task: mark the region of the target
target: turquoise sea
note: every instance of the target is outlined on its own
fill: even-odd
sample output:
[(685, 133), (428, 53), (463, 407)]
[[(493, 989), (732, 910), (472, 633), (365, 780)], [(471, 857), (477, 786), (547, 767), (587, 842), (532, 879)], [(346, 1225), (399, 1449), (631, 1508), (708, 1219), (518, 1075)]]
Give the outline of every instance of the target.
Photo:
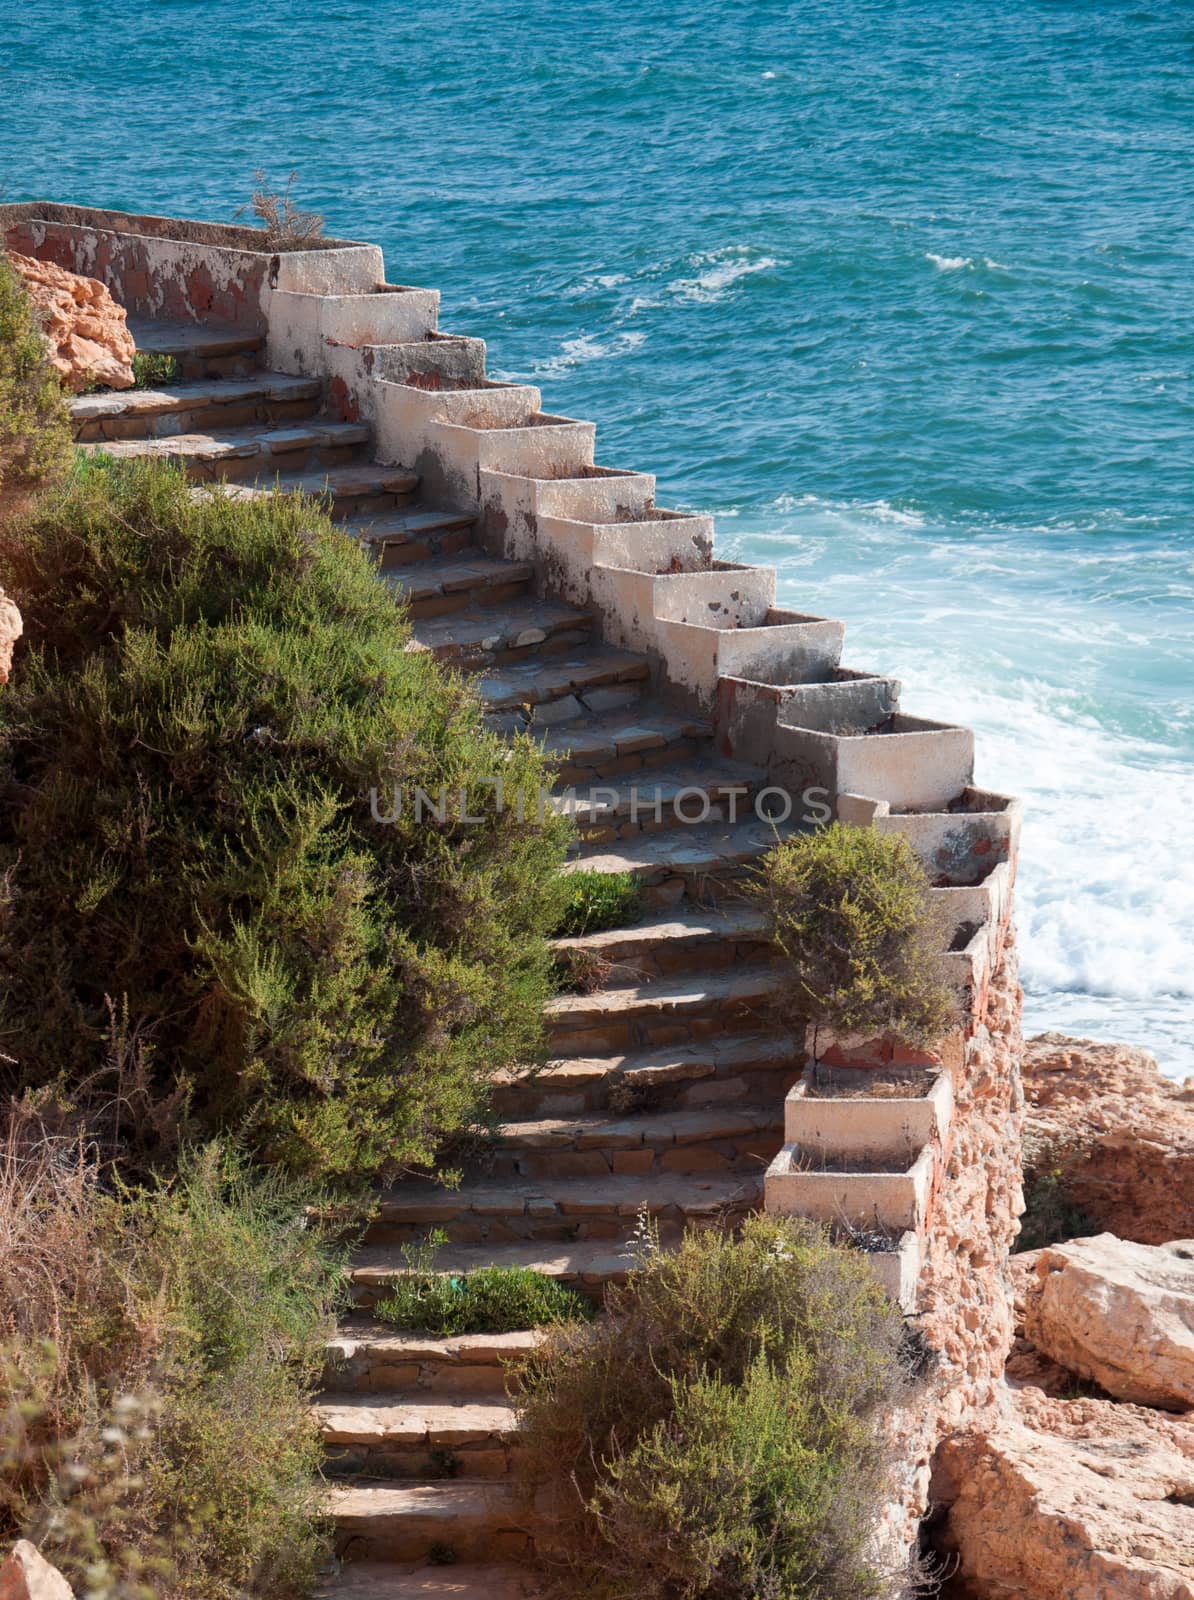
[(542, 384), (550, 410), (599, 420), (599, 459), (658, 472), (661, 502), (717, 512), (721, 555), (775, 564), (784, 603), (848, 620), (848, 663), (901, 673), (906, 708), (969, 721), (980, 731), (980, 780), (1029, 800), (1019, 893), (1029, 1024), (1149, 1045), (1174, 1077), (1194, 1070), (1194, 715), (1194, 11), (1187, 4), (1091, 0), (818, 0), (744, 3), (509, 0), (255, 0), (6, 0), (0, 73), (0, 180), (9, 199), (42, 197), (227, 220), (247, 195), (255, 168), (299, 174), (297, 192), (338, 234), (381, 242), (393, 281), (440, 286), (445, 327), (486, 337), (496, 371)]

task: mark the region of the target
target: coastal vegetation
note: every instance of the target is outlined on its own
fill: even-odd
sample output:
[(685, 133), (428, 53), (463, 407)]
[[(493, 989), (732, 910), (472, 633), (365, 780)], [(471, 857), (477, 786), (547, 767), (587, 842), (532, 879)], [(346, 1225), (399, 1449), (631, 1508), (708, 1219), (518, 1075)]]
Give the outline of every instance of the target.
[(648, 1223), (640, 1227), (638, 1260), (624, 1287), (610, 1289), (600, 1321), (554, 1326), (521, 1370), (522, 1415), (529, 1473), (562, 1486), (552, 1565), (575, 1590), (607, 1600), (747, 1600), (764, 1594), (826, 1600), (897, 1592), (870, 1552), (874, 1525), (887, 1490), (889, 1457), (881, 1420), (909, 1391), (911, 1380), (902, 1320), (859, 1255), (832, 1246), (824, 1232), (808, 1222), (754, 1216), (736, 1237), (715, 1229), (688, 1233), (676, 1251), (661, 1252)]
[(374, 1311), (379, 1319), (399, 1329), (422, 1332), (443, 1338), (469, 1333), (504, 1333), (592, 1317), (592, 1304), (570, 1288), (530, 1268), (490, 1266), (459, 1274), (435, 1270), (435, 1255), (447, 1236), (436, 1230), (418, 1245), (402, 1248), (407, 1272), (394, 1280)]
[(750, 892), (764, 911), (787, 976), (778, 1001), (783, 1023), (794, 1028), (804, 1021), (845, 1034), (895, 1034), (913, 1044), (931, 1043), (948, 1027), (956, 1006), (943, 968), (944, 933), (933, 906), (929, 876), (905, 836), (836, 823), (782, 841), (768, 854)]
[(0, 253), (0, 491), (26, 488), (62, 471), (69, 463), (73, 451), (70, 422), (65, 397), (50, 361), (38, 318), (20, 277), (10, 263)]
[[(96, 458), (0, 531), (0, 579), (25, 616), (24, 663), (0, 700), (0, 860), (4, 884), (0, 936), (1, 1082), (10, 1093), (34, 1092), (140, 1164), (168, 1168), (180, 1137), (230, 1131), (271, 1166), (350, 1186), (414, 1163), (431, 1163), (444, 1138), (470, 1121), (494, 1071), (536, 1058), (552, 970), (546, 937), (562, 916), (568, 888), (557, 872), (568, 839), (566, 819), (523, 820), (496, 800), (496, 775), (510, 792), (539, 793), (550, 773), (529, 738), (507, 745), (485, 730), (477, 694), (424, 653), (407, 651), (408, 627), (364, 555), (311, 501), (288, 495), (241, 500), (192, 492), (181, 473), (162, 463), (117, 464)], [(419, 789), (438, 805), (392, 814), (387, 797)]]

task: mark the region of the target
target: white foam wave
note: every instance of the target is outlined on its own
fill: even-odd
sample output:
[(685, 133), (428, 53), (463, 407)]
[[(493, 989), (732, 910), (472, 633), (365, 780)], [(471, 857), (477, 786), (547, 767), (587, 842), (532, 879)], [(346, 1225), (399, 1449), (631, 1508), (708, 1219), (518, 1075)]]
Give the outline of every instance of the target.
[(695, 276), (678, 279), (668, 284), (668, 292), (680, 300), (701, 303), (711, 303), (719, 300), (743, 278), (773, 269), (779, 264), (777, 258), (768, 255), (756, 256), (747, 247), (731, 246), (714, 252), (689, 258), (689, 265), (700, 269)]
[(624, 355), (641, 346), (646, 340), (646, 333), (634, 331), (619, 334), (604, 342), (589, 335), (583, 335), (564, 341), (558, 354), (534, 364), (528, 371), (527, 376), (533, 379), (554, 377), (585, 363)]
[(949, 257), (926, 251), (925, 259), (929, 261), (941, 272), (952, 272), (973, 266), (972, 258), (963, 256)]

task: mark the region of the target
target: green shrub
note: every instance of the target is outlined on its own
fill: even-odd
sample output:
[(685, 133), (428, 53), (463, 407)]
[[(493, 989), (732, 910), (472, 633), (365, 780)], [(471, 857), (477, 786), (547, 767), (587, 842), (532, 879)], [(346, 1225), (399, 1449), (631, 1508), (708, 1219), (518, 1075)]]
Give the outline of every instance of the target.
[[(443, 1135), (468, 1122), (494, 1071), (536, 1057), (553, 974), (546, 936), (561, 914), (566, 819), (522, 820), (486, 780), (501, 775), (507, 796), (538, 793), (550, 774), (529, 738), (508, 746), (485, 730), (476, 691), (421, 652), (407, 651), (408, 628), (363, 552), (311, 504), (296, 497), (192, 497), (183, 475), (163, 464), (114, 464), (99, 457), (0, 536), (0, 580), (22, 607), (28, 649), (22, 670), (0, 699), (0, 870), (7, 874), (0, 914), (0, 1088), (50, 1091), (82, 1105), (92, 1120), (165, 1161), (178, 1128), (234, 1131), (267, 1162), (345, 1182), (432, 1158)], [(128, 1083), (112, 1069), (113, 1015), (135, 1054), (139, 1111), (134, 1124)], [(428, 793), (439, 813), (416, 814), (415, 785)]]
[(579, 871), (566, 875), (567, 898), (563, 913), (555, 931), (558, 937), (574, 937), (632, 924), (641, 913), (641, 899), (635, 879), (629, 872), (605, 873), (593, 871)]
[(38, 318), (20, 275), (0, 251), (0, 488), (22, 487), (37, 483), (66, 468), (72, 456), (73, 444), (69, 414), (59, 379), (48, 358), (46, 343)]
[(526, 1268), (489, 1266), (461, 1275), (417, 1273), (395, 1279), (385, 1300), (376, 1305), (376, 1317), (398, 1328), (449, 1337), (459, 1334), (514, 1332), (572, 1320), (588, 1320), (592, 1315), (592, 1304), (574, 1291), (542, 1274)]
[(888, 1449), (882, 1433), (883, 1414), (907, 1396), (910, 1380), (902, 1320), (859, 1255), (832, 1246), (823, 1232), (807, 1222), (754, 1216), (736, 1239), (716, 1230), (687, 1234), (676, 1253), (644, 1255), (624, 1286), (610, 1291), (602, 1320), (552, 1328), (521, 1370), (528, 1471), (561, 1487), (560, 1522), (552, 1554), (569, 1584), (602, 1600), (796, 1600), (894, 1593), (895, 1576), (879, 1571), (868, 1550), (888, 1487)]
[(179, 379), (179, 364), (176, 356), (158, 352), (135, 352), (132, 361), (135, 388), (150, 388), (177, 383)]
[(751, 892), (767, 914), (771, 932), (790, 977), (778, 1000), (786, 1026), (809, 1022), (846, 1034), (896, 1033), (911, 1043), (929, 1043), (940, 1037), (956, 1015), (956, 1002), (946, 975), (944, 956), (946, 935), (932, 901), (929, 877), (905, 837), (837, 823), (781, 842), (767, 856)]
[[(29, 1536), (89, 1594), (107, 1600), (162, 1594), (174, 1600), (238, 1600), (247, 1595), (281, 1599), (308, 1591), (327, 1555), (328, 1534), (318, 1501), (322, 1444), (309, 1406), (332, 1316), (343, 1287), (343, 1256), (304, 1224), (311, 1195), (276, 1176), (257, 1175), (237, 1156), (213, 1147), (185, 1154), (177, 1183), (119, 1197), (105, 1193), (83, 1148), (46, 1139), (27, 1147), (5, 1186), (20, 1223), (0, 1240), (0, 1284), (28, 1286), (28, 1297), (7, 1321), (0, 1353), (0, 1538)], [(39, 1241), (53, 1269), (66, 1259), (66, 1240), (75, 1239), (79, 1265), (38, 1284), (27, 1268)]]
[(1026, 1132), (1023, 1144), (1023, 1185), (1025, 1209), (1020, 1219), (1020, 1231), (1014, 1246), (1016, 1252), (1032, 1250), (1093, 1234), (1101, 1230), (1074, 1197), (1072, 1190), (1075, 1173), (1086, 1156), (1086, 1146), (1080, 1141), (1059, 1137), (1045, 1138)]

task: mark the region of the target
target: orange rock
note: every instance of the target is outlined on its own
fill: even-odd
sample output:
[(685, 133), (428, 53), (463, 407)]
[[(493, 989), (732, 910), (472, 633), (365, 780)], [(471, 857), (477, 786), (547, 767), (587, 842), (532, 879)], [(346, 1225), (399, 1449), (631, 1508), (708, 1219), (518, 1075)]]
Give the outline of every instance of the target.
[(31, 298), (43, 316), (51, 361), (66, 388), (77, 391), (92, 382), (114, 389), (131, 388), (135, 381), (131, 364), (136, 345), (127, 327), (126, 313), (100, 281), (64, 270), (53, 264), (10, 252), (9, 259), (25, 281)]
[(23, 623), (19, 610), (1, 588), (0, 591), (0, 683), (7, 682), (10, 672), (14, 647), (23, 630)]
[(1194, 1600), (1194, 1425), (1189, 1421), (1103, 1400), (1057, 1400), (1029, 1388), (1005, 1395), (1004, 1415), (993, 1428), (947, 1439), (938, 1454), (933, 1481), (933, 1500), (950, 1508), (940, 1543), (958, 1562), (965, 1593), (986, 1600)]
[(1029, 1111), (1028, 1132), (1044, 1138), (1058, 1137), (1082, 1151), (1067, 1172), (1067, 1188), (1098, 1230), (1145, 1245), (1194, 1238), (1194, 1079), (1183, 1086), (1163, 1077), (1152, 1055), (1124, 1044), (1102, 1044), (1048, 1032), (1027, 1040), (1023, 1064), (1023, 1087)]

